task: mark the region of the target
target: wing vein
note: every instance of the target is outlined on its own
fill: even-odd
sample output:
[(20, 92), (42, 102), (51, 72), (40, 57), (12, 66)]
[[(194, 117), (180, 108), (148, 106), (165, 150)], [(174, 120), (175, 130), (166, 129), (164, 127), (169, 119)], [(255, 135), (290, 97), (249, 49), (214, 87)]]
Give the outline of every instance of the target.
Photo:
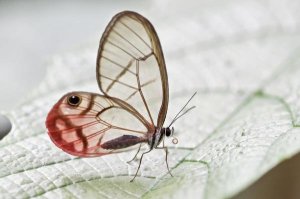
[[(143, 87), (148, 85), (156, 81), (156, 77), (155, 79), (150, 80), (147, 82), (141, 85), (141, 88), (143, 88)], [(135, 95), (138, 91), (137, 89), (136, 91), (135, 91), (126, 98), (125, 101), (129, 100), (129, 99)]]
[(68, 142), (64, 144), (62, 144), (62, 146), (72, 144), (76, 144), (80, 142), (83, 142), (83, 138), (87, 139), (86, 140), (101, 134), (106, 132), (106, 131), (110, 129), (110, 127), (106, 127), (108, 128), (100, 129), (102, 130), (97, 131), (94, 133), (88, 136), (75, 140), (71, 142)]
[(144, 134), (147, 132), (138, 131), (129, 129), (116, 126), (112, 126), (113, 129), (117, 129), (127, 131), (137, 133)]
[(147, 111), (152, 124), (153, 126), (154, 124), (153, 119), (151, 114), (147, 103), (144, 97), (141, 87), (139, 75), (139, 62), (137, 59), (136, 64), (137, 76), (138, 90), (142, 99), (143, 102), (145, 106)]
[(125, 70), (128, 71), (130, 73), (134, 75), (137, 75), (129, 69), (122, 65), (104, 56), (101, 57), (104, 59), (105, 59), (110, 62), (119, 67), (123, 69), (127, 69)]
[(126, 67), (126, 68), (121, 71), (115, 78), (108, 87), (107, 86), (106, 92), (110, 92), (109, 91), (116, 82), (119, 82), (119, 79), (124, 75), (131, 65), (132, 63), (132, 61), (130, 61)]
[(112, 31), (114, 32), (125, 41), (133, 47), (138, 51), (144, 56), (147, 56), (139, 49), (127, 39), (120, 34), (120, 33), (115, 30)]
[(138, 34), (132, 29), (123, 22), (121, 21), (119, 22), (122, 24), (135, 35), (148, 47), (151, 51), (153, 51), (152, 47), (150, 47), (148, 43)]
[[(109, 80), (114, 81), (123, 85), (133, 89), (136, 90), (138, 89), (135, 87), (125, 83), (118, 80), (115, 81), (116, 80), (103, 75), (99, 75), (102, 77)], [(107, 93), (107, 90), (106, 91)]]
[(122, 51), (134, 59), (138, 59), (137, 58), (128, 52), (127, 51), (116, 44), (108, 40), (106, 41), (113, 46), (114, 46)]

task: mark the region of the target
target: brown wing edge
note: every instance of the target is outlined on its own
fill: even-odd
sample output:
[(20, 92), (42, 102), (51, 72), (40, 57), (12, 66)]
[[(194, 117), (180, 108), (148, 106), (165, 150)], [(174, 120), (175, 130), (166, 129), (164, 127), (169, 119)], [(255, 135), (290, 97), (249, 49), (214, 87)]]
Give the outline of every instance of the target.
[[(142, 24), (147, 32), (151, 40), (151, 44), (153, 48), (154, 52), (156, 58), (158, 63), (161, 76), (163, 93), (163, 97), (157, 121), (157, 127), (162, 127), (165, 120), (168, 108), (169, 95), (168, 80), (167, 72), (163, 53), (160, 41), (156, 32), (153, 26), (150, 21), (141, 15), (135, 12), (131, 11), (122, 11), (114, 16), (109, 23), (105, 29), (100, 40), (100, 42), (97, 56), (96, 69), (96, 77), (98, 84), (99, 88), (104, 95), (108, 96), (102, 88), (101, 85), (101, 81), (98, 77), (99, 72), (100, 68), (100, 59), (102, 56), (102, 51), (105, 41), (114, 25), (121, 17), (126, 16), (133, 16), (142, 22)], [(127, 103), (121, 100), (123, 104), (128, 104), (125, 106), (132, 107), (136, 113), (137, 112), (134, 108)], [(117, 99), (112, 97), (111, 97), (113, 99)]]

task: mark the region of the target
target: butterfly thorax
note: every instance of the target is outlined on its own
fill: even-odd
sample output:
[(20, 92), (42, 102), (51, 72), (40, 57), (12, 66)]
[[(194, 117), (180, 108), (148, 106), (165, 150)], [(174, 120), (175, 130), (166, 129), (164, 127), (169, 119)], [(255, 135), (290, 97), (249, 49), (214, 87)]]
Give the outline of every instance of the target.
[(169, 127), (165, 128), (160, 128), (156, 127), (155, 130), (154, 134), (150, 137), (149, 136), (148, 144), (150, 145), (150, 149), (156, 148), (161, 142), (162, 141), (164, 136), (166, 135), (168, 135), (166, 136), (171, 135), (172, 132), (170, 128)]

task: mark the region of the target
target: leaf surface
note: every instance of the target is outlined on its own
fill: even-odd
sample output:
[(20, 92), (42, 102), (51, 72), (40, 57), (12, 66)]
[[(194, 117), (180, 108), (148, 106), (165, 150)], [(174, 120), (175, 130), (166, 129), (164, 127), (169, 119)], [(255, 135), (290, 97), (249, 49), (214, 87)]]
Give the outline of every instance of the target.
[[(22, 198), (32, 197), (43, 198), (79, 198), (86, 196), (93, 198), (171, 198), (192, 198), (196, 196), (207, 199), (226, 198), (233, 196), (248, 186), (276, 165), (300, 151), (300, 77), (300, 69), (299, 2), (291, 0), (287, 2), (275, 1), (268, 3), (264, 1), (231, 1), (224, 2), (212, 1), (195, 5), (195, 1), (176, 1), (177, 4), (155, 2), (144, 15), (151, 20), (157, 30), (165, 53), (170, 87), (170, 103), (166, 125), (193, 92), (199, 92), (193, 102), (197, 108), (175, 124), (175, 135), (180, 142), (175, 146), (169, 141), (170, 150), (169, 163), (174, 177), (169, 177), (164, 161), (164, 151), (156, 150), (146, 155), (141, 168), (141, 172), (133, 183), (129, 183), (137, 168), (138, 162), (127, 164), (135, 152), (125, 153), (94, 158), (77, 158), (66, 154), (54, 146), (47, 135), (44, 123), (46, 115), (57, 99), (67, 92), (77, 90), (98, 92), (95, 76), (95, 60), (97, 49), (88, 47), (62, 55), (54, 57), (44, 81), (15, 109), (6, 114), (13, 122), (13, 131), (0, 142), (0, 193), (7, 198), (17, 197)], [(171, 11), (166, 14), (165, 9)]]

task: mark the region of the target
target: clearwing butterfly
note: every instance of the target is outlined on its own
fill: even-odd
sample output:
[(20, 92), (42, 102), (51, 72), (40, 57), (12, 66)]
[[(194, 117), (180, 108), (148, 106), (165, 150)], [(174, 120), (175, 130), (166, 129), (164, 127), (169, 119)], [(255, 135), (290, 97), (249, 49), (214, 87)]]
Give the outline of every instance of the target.
[[(167, 167), (170, 174), (167, 158), (168, 153), (167, 149), (164, 145), (164, 137), (169, 137), (173, 135), (174, 129), (170, 127), (175, 121), (194, 107), (192, 107), (184, 111), (185, 107), (195, 94), (191, 98), (179, 112), (168, 127), (163, 127), (167, 112), (169, 96), (168, 79), (164, 58), (159, 39), (152, 24), (145, 18), (139, 14), (131, 11), (123, 11), (114, 16), (106, 28), (101, 38), (98, 52), (96, 68), (96, 76), (99, 88), (104, 95), (87, 92), (71, 92), (64, 95), (54, 106), (48, 114), (46, 121), (49, 136), (56, 146), (68, 153), (72, 155), (83, 157), (93, 157), (122, 152), (136, 148), (138, 151), (132, 160), (134, 160), (139, 152), (142, 144), (148, 144), (149, 150), (141, 154), (139, 166), (132, 180), (133, 181), (137, 175), (142, 161), (143, 155), (155, 148), (165, 149)], [(177, 144), (177, 139), (173, 138), (173, 143)], [(162, 148), (158, 145), (163, 141)], [(149, 103), (155, 101), (157, 103)]]

